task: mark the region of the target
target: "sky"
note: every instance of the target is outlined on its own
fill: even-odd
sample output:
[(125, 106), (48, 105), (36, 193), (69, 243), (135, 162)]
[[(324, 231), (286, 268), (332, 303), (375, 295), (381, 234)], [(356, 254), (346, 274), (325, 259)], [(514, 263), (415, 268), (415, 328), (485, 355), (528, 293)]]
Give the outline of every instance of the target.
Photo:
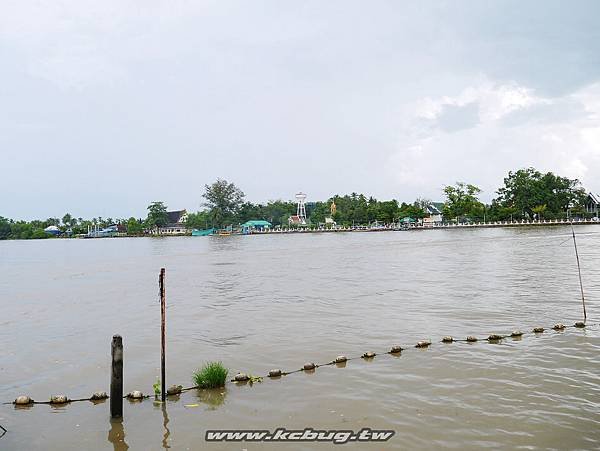
[(292, 198), (297, 191), (307, 192), (308, 200), (325, 200), (335, 194), (360, 192), (385, 200), (411, 201), (419, 197), (442, 201), (442, 187), (462, 180), (480, 186), (483, 200), (490, 201), (509, 171), (531, 166), (581, 180), (587, 190), (600, 193), (600, 2), (596, 1), (305, 1), (196, 1), (56, 0), (51, 2), (4, 0), (0, 3), (0, 216), (22, 219), (61, 217), (66, 211), (76, 217), (145, 217), (147, 204), (161, 199), (172, 209), (200, 210), (204, 186), (221, 177), (238, 185), (252, 202)]

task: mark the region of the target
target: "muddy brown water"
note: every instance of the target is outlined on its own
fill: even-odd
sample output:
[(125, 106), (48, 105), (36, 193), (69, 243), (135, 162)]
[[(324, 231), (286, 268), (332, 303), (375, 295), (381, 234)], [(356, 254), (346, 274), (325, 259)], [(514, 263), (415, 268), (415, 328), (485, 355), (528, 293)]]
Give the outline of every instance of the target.
[[(343, 449), (514, 449), (591, 449), (600, 447), (600, 331), (598, 327), (553, 332), (495, 344), (436, 344), (442, 336), (487, 335), (581, 320), (581, 305), (573, 248), (567, 227), (257, 236), (21, 241), (0, 241), (0, 401), (10, 401), (22, 393), (44, 401), (53, 393), (83, 398), (98, 390), (108, 390), (111, 336), (122, 334), (125, 348), (125, 391), (139, 389), (149, 393), (160, 372), (160, 312), (156, 281), (161, 265), (167, 268), (167, 383), (191, 384), (191, 372), (208, 360), (221, 360), (231, 371), (265, 375), (271, 368), (298, 369), (306, 362), (327, 362), (342, 354), (354, 357), (370, 350), (380, 352), (396, 344), (409, 347), (426, 338), (435, 342), (428, 350), (409, 349), (398, 357), (383, 354), (370, 361), (352, 360), (343, 368), (331, 366), (246, 386), (227, 385), (224, 390), (187, 392), (163, 406), (152, 402), (125, 403), (123, 423), (109, 422), (109, 403), (80, 402), (56, 408), (45, 405), (17, 409), (11, 405), (0, 405), (0, 423), (10, 431), (0, 441), (0, 449), (204, 449), (328, 449), (330, 444), (205, 443), (206, 429), (273, 429), (277, 427), (358, 430), (364, 427), (396, 430), (394, 438), (383, 444), (345, 444)], [(577, 229), (589, 321), (600, 323), (600, 227), (580, 225)]]

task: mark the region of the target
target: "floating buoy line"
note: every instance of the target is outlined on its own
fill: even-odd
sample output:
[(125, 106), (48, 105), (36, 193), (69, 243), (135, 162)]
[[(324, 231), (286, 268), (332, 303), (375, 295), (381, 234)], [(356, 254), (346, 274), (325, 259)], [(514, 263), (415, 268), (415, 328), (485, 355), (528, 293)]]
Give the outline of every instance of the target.
[[(296, 373), (303, 372), (312, 373), (319, 367), (335, 365), (343, 367), (348, 361), (360, 359), (367, 360), (373, 360), (376, 356), (388, 354), (397, 356), (410, 349), (426, 349), (434, 344), (429, 340), (423, 340), (408, 348), (397, 345), (392, 346), (386, 351), (380, 353), (368, 351), (359, 356), (351, 357), (340, 355), (328, 362), (321, 364), (310, 362), (305, 363), (301, 368), (289, 371), (284, 371), (280, 369), (271, 369), (264, 377), (271, 379), (278, 379)], [(445, 335), (439, 342), (445, 345), (460, 342), (472, 344), (479, 342), (486, 342), (492, 344), (497, 344), (508, 338), (519, 339), (526, 335), (540, 336), (546, 333), (547, 329), (543, 327), (535, 327), (526, 333), (519, 330), (515, 330), (508, 334), (492, 334), (483, 338), (471, 335), (463, 339)], [(37, 404), (45, 404), (57, 406), (63, 406), (74, 402), (89, 401), (95, 404), (102, 402), (109, 398), (108, 392), (100, 391), (94, 393), (88, 398), (71, 399), (64, 395), (53, 395), (46, 401), (36, 401), (26, 395), (20, 395), (14, 401), (3, 403), (22, 407), (31, 406)], [(581, 320), (571, 325), (566, 325), (558, 322), (548, 329), (558, 332), (562, 332), (569, 328), (581, 329), (600, 326), (600, 323), (587, 324)], [(230, 382), (237, 384), (250, 384), (262, 381), (262, 376), (251, 376), (245, 373), (237, 373)], [(181, 385), (173, 385), (166, 390), (167, 396), (175, 396), (190, 390), (201, 389), (198, 385), (185, 388)], [(138, 390), (134, 390), (125, 395), (122, 399), (127, 399), (132, 402), (139, 402), (151, 397)]]

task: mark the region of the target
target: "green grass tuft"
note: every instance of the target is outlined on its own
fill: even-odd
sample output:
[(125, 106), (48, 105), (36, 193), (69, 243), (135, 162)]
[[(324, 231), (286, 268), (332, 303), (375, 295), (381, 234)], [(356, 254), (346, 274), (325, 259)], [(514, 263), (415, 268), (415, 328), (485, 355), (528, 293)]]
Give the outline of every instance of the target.
[(192, 378), (195, 385), (201, 388), (212, 388), (223, 387), (225, 385), (229, 371), (225, 368), (221, 362), (206, 362), (202, 368), (194, 372)]

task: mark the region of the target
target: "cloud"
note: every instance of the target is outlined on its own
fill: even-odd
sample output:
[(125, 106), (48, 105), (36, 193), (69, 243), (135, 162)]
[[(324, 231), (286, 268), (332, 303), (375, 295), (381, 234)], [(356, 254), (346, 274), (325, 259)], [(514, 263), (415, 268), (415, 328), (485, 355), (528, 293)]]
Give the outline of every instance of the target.
[(415, 117), (436, 121), (441, 119), (450, 120), (449, 116), (455, 114), (464, 115), (465, 109), (471, 113), (477, 112), (478, 120), (473, 122), (473, 126), (480, 122), (487, 122), (497, 120), (511, 113), (546, 101), (535, 96), (532, 90), (514, 83), (506, 84), (496, 84), (486, 79), (473, 86), (466, 87), (457, 96), (445, 96), (435, 99), (429, 97), (418, 100), (415, 109)]
[[(420, 99), (413, 104), (412, 116), (406, 109), (397, 150), (390, 158), (390, 170), (395, 173), (397, 181), (402, 184), (417, 184), (428, 190), (425, 194), (434, 198), (440, 195), (441, 186), (460, 180), (474, 183), (484, 188), (484, 198), (491, 199), (506, 173), (521, 167), (533, 166), (543, 171), (553, 171), (565, 176), (579, 179), (592, 190), (597, 186), (595, 176), (600, 170), (600, 83), (589, 86), (568, 95), (552, 98), (537, 95), (532, 89), (515, 83), (503, 84), (485, 80), (461, 90), (457, 95)], [(477, 119), (471, 116), (477, 111)]]
[[(440, 198), (442, 185), (461, 179), (481, 184), (490, 196), (508, 170), (530, 165), (584, 177), (591, 189), (599, 190), (597, 151), (600, 102), (600, 27), (596, 26), (600, 2), (583, 0), (569, 5), (559, 1), (445, 2), (375, 2), (368, 7), (356, 0), (281, 2), (270, 0), (245, 1), (83, 0), (7, 0), (2, 3), (0, 18), (0, 150), (3, 154), (0, 192), (22, 187), (15, 195), (0, 200), (0, 214), (17, 217), (62, 215), (67, 209), (82, 215), (142, 215), (149, 200), (161, 199), (175, 207), (198, 208), (202, 186), (222, 176), (236, 182), (252, 201), (290, 197), (299, 189), (320, 200), (336, 193), (360, 191), (385, 199)], [(39, 203), (39, 192), (45, 192), (47, 201)]]

